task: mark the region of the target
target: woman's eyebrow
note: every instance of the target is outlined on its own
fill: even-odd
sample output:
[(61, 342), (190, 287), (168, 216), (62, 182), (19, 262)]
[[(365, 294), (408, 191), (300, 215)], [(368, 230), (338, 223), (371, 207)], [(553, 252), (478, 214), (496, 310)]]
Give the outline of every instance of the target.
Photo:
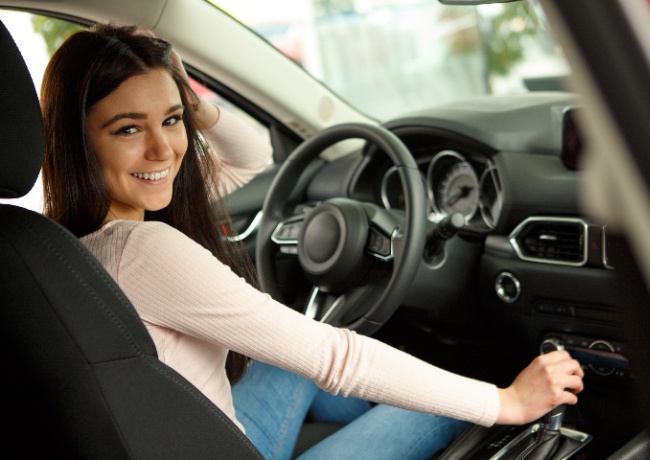
[(122, 119), (129, 119), (138, 120), (147, 118), (145, 114), (141, 113), (129, 112), (131, 113), (121, 113), (114, 116), (107, 121), (103, 124), (101, 126), (102, 129), (107, 127), (112, 124)]
[[(103, 129), (117, 121), (124, 119), (128, 119), (137, 120), (146, 119), (147, 115), (143, 113), (133, 112), (123, 113), (117, 114), (104, 123), (101, 127)], [(164, 115), (168, 115), (176, 111), (184, 108), (183, 104), (175, 104), (166, 111)]]
[(167, 114), (169, 114), (178, 110), (183, 109), (184, 109), (184, 105), (180, 103), (171, 107), (167, 112)]

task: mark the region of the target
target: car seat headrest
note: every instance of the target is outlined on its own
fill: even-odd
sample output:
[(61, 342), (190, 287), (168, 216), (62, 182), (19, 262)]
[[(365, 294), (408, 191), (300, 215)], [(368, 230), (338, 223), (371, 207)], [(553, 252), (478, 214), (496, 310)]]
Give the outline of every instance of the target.
[(18, 48), (4, 24), (0, 21), (0, 198), (18, 198), (28, 193), (34, 185), (42, 166), (44, 146), (44, 127), (38, 97), (30, 74)]

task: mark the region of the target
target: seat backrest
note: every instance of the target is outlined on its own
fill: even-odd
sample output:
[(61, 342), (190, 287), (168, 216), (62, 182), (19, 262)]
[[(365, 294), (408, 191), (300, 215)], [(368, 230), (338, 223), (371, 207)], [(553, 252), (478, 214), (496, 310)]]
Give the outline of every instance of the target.
[[(158, 360), (154, 345), (146, 329), (129, 301), (99, 263), (73, 235), (59, 225), (37, 213), (7, 204), (0, 204), (0, 347), (2, 351), (0, 405), (4, 419), (0, 457), (8, 451), (18, 453), (18, 458), (91, 458), (96, 459), (263, 458), (233, 422), (184, 378)], [(13, 198), (23, 196), (34, 184), (41, 166), (44, 142), (43, 127), (37, 96), (22, 57), (6, 28), (0, 21), (0, 198)]]

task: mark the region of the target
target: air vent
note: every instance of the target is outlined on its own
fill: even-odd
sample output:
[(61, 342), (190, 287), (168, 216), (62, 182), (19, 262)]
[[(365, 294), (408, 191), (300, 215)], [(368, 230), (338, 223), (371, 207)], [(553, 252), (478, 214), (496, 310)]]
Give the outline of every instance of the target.
[(579, 266), (586, 264), (587, 256), (586, 236), (588, 227), (587, 223), (580, 219), (564, 218), (535, 218), (524, 220), (510, 235), (510, 241), (518, 255), (521, 259), (553, 264)]

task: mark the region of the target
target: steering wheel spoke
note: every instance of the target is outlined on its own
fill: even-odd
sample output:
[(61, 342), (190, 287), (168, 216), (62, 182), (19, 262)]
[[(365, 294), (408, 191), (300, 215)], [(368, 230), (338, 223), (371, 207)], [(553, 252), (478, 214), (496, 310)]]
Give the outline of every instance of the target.
[(321, 321), (322, 318), (325, 312), (329, 310), (339, 297), (328, 294), (320, 289), (319, 287), (315, 286), (312, 289), (307, 302), (303, 311), (304, 315), (311, 319)]
[(304, 311), (305, 316), (318, 321), (344, 327), (352, 322), (362, 316), (365, 311), (364, 305), (370, 302), (376, 301), (381, 295), (383, 288), (376, 285), (366, 285), (346, 291), (344, 294), (338, 295), (328, 293), (322, 290), (318, 287), (313, 287)]

